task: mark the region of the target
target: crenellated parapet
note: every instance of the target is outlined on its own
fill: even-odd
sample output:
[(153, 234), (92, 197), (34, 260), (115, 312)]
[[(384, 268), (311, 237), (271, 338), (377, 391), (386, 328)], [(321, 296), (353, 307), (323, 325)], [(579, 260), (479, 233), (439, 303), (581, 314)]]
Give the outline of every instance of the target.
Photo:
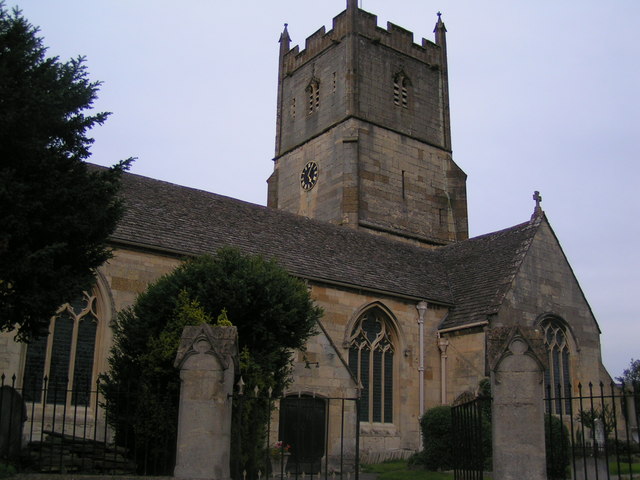
[(324, 26), (316, 31), (305, 40), (305, 48), (301, 51), (297, 45), (284, 54), (283, 65), (285, 74), (289, 74), (312, 60), (335, 44), (343, 41), (346, 36), (354, 33), (376, 44), (383, 45), (436, 68), (440, 67), (442, 62), (441, 47), (432, 41), (423, 38), (420, 44), (414, 43), (414, 33), (388, 21), (387, 28), (378, 27), (377, 16), (360, 9), (355, 9), (355, 21), (350, 20), (347, 9), (333, 18), (332, 29), (327, 32)]

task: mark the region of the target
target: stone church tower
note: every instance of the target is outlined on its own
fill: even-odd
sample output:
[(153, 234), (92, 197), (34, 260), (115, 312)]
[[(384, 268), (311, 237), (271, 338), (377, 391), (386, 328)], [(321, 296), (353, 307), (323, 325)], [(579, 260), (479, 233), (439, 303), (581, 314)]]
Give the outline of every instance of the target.
[(435, 43), (423, 39), (421, 45), (413, 43), (413, 33), (389, 22), (386, 30), (378, 27), (376, 16), (359, 9), (356, 0), (347, 0), (347, 9), (333, 19), (333, 29), (326, 33), (323, 27), (307, 38), (304, 50), (290, 47), (290, 38), (286, 26), (280, 38), (275, 159), (275, 169), (268, 181), (268, 206), (306, 216), (427, 246), (443, 245), (468, 238), (466, 194), (466, 174), (452, 161), (450, 128), (445, 26), (439, 17), (435, 29)]

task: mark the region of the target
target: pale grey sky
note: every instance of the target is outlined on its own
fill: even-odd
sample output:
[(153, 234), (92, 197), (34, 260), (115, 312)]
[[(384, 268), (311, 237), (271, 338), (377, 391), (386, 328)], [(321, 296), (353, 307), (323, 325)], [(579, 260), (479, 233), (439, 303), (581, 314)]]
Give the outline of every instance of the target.
[[(414, 41), (433, 38), (433, 29), (439, 10), (447, 27), (454, 160), (467, 173), (470, 228), (474, 236), (526, 221), (533, 211), (532, 191), (541, 190), (543, 206), (601, 326), (604, 364), (617, 377), (633, 358), (640, 358), (640, 318), (635, 309), (635, 296), (640, 294), (640, 256), (638, 252), (640, 169), (637, 152), (640, 135), (640, 3), (636, 0), (577, 0), (524, 2), (509, 0), (361, 0), (361, 8), (378, 15), (378, 25), (385, 27), (388, 20), (414, 32)], [(65, 59), (86, 54), (91, 79), (104, 81), (96, 108), (114, 112), (106, 124), (94, 130), (93, 162), (107, 166), (129, 156), (138, 156), (132, 172), (261, 204), (266, 202), (266, 182), (273, 165), (278, 37), (286, 21), (295, 46), (323, 25), (330, 29), (332, 18), (345, 8), (345, 0), (280, 0), (276, 1), (164, 0), (7, 0), (6, 6), (20, 5), (26, 18), (39, 27), (51, 54)]]

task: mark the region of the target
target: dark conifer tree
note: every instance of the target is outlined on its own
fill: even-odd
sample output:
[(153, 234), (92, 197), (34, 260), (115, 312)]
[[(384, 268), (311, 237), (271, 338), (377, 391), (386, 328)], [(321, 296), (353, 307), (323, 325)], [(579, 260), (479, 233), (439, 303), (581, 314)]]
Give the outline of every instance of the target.
[(91, 286), (96, 268), (109, 258), (110, 252), (105, 243), (124, 211), (117, 194), (121, 173), (128, 168), (131, 159), (120, 162), (110, 169), (92, 168), (85, 163), (93, 140), (87, 136), (89, 129), (106, 121), (108, 112), (95, 113), (91, 111), (100, 83), (89, 81), (83, 57), (62, 62), (56, 57), (48, 58), (37, 28), (33, 27), (17, 9), (10, 11), (0, 2), (0, 331), (16, 329), (20, 340), (27, 340), (44, 332), (57, 308)]

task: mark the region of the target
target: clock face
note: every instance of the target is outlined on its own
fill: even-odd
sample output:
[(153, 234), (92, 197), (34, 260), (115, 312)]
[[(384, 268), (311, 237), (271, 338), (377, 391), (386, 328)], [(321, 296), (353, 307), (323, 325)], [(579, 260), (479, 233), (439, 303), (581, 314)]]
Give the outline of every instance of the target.
[(317, 181), (318, 177), (318, 165), (314, 162), (308, 162), (303, 169), (300, 178), (301, 187), (307, 191), (312, 189), (315, 185)]

